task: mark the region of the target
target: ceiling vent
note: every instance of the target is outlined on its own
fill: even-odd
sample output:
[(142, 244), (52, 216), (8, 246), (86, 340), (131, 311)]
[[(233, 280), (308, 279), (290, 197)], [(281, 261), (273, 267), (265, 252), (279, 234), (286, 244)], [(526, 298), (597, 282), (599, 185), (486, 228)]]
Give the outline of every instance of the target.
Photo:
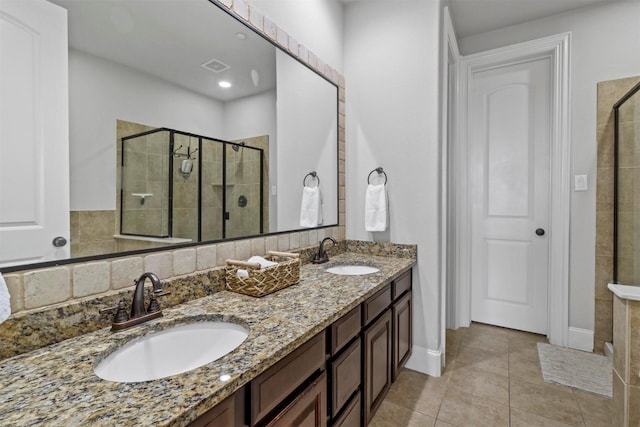
[(230, 68), (230, 66), (224, 63), (217, 59), (213, 59), (211, 60), (206, 62), (200, 65), (204, 68), (215, 73), (219, 73), (226, 70)]

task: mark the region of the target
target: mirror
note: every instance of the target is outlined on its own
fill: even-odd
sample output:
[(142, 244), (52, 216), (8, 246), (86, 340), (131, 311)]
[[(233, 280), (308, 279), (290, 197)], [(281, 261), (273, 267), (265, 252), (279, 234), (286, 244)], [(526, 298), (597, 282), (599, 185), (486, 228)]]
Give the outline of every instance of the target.
[[(334, 85), (208, 0), (167, 0), (160, 2), (136, 0), (103, 0), (99, 1), (49, 0), (68, 10), (69, 35), (71, 258), (102, 256), (161, 245), (242, 237), (257, 234), (254, 226), (245, 231), (232, 223), (243, 222), (242, 210), (220, 209), (220, 215), (233, 216), (225, 220), (232, 234), (190, 235), (186, 238), (161, 232), (154, 241), (140, 236), (130, 239), (131, 229), (121, 229), (121, 207), (154, 207), (154, 200), (150, 186), (125, 188), (122, 153), (122, 138), (146, 130), (163, 128), (221, 143), (223, 148), (195, 151), (197, 145), (191, 137), (161, 149), (172, 153), (174, 170), (180, 171), (186, 158), (178, 155), (190, 150), (193, 172), (222, 160), (211, 155), (214, 151), (226, 152), (228, 162), (242, 161), (232, 147), (245, 146), (245, 153), (257, 148), (261, 154), (264, 180), (261, 189), (249, 194), (233, 194), (228, 163), (226, 184), (225, 197), (235, 206), (250, 204), (261, 192), (263, 199), (262, 234), (300, 229), (300, 213), (304, 177), (313, 170), (320, 177), (324, 215), (318, 226), (336, 225), (338, 221), (338, 88)], [(213, 178), (206, 178), (211, 182), (201, 182), (201, 193), (187, 198), (193, 206), (200, 204), (214, 185)], [(161, 165), (156, 163), (147, 167), (135, 162), (128, 167), (139, 172), (137, 178), (170, 164), (168, 159)], [(209, 215), (185, 212), (183, 216), (197, 229)], [(174, 177), (173, 193), (181, 192), (183, 176)], [(232, 86), (224, 89), (218, 84), (224, 80)], [(235, 168), (250, 167), (237, 162)], [(173, 218), (182, 216), (174, 211)]]

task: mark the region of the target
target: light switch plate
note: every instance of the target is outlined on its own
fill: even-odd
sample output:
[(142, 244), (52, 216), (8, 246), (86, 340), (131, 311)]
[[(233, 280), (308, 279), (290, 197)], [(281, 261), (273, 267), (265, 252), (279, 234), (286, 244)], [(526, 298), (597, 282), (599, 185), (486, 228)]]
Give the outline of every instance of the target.
[(587, 175), (575, 175), (574, 178), (574, 191), (587, 191), (588, 189), (588, 180)]

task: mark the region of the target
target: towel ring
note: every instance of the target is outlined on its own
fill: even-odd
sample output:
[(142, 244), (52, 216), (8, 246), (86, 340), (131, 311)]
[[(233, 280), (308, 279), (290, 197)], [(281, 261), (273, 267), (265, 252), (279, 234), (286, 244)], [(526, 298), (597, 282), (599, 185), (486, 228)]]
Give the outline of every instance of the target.
[(379, 174), (383, 174), (384, 176), (384, 183), (386, 186), (387, 182), (387, 178), (388, 178), (386, 173), (383, 169), (382, 167), (377, 167), (370, 172), (367, 179), (368, 184), (371, 184), (370, 180), (371, 176), (374, 172), (377, 172)]
[(309, 172), (303, 179), (303, 187), (306, 187), (306, 181), (308, 177), (311, 177), (316, 179), (317, 181), (317, 185), (319, 188), (320, 182), (320, 180), (318, 175), (316, 171), (311, 171), (313, 172)]

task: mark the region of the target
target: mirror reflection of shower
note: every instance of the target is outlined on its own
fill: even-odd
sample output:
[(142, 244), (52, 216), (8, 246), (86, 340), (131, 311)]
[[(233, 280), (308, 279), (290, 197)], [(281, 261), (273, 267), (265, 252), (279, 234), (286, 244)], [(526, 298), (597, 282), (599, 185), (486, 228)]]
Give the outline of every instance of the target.
[[(264, 219), (268, 212), (268, 199), (263, 196), (267, 183), (264, 149), (253, 147), (251, 142), (230, 142), (166, 128), (158, 128), (121, 138), (122, 160), (121, 165), (120, 234), (132, 238), (171, 239), (183, 241), (208, 241), (243, 235), (264, 234)], [(240, 196), (244, 202), (239, 204)]]
[(188, 179), (193, 169), (193, 158), (195, 158), (195, 154), (198, 150), (198, 147), (192, 150), (191, 146), (192, 138), (190, 135), (188, 138), (188, 145), (185, 153), (179, 151), (184, 147), (182, 145), (172, 152), (172, 156), (177, 157), (185, 157), (182, 161), (180, 165), (180, 172), (183, 178)]

